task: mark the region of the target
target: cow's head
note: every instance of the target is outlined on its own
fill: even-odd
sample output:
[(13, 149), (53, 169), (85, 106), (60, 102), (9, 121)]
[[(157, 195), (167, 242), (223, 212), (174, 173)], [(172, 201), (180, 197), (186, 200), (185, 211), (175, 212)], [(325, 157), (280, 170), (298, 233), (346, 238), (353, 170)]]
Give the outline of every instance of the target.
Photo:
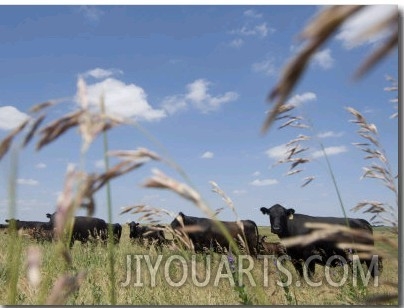
[(171, 223), (171, 227), (173, 230), (180, 229), (184, 226), (185, 216), (182, 212), (179, 212), (179, 213), (174, 219)]
[(130, 238), (136, 238), (138, 235), (139, 223), (138, 223), (134, 221), (133, 221), (129, 223), (128, 222), (130, 232), (129, 234)]
[(269, 215), (271, 227), (271, 232), (278, 235), (279, 236), (287, 235), (288, 233), (287, 225), (287, 221), (294, 214), (295, 210), (291, 208), (287, 209), (277, 203), (270, 208), (269, 209), (264, 207), (261, 208), (261, 212), (265, 215), (265, 214)]

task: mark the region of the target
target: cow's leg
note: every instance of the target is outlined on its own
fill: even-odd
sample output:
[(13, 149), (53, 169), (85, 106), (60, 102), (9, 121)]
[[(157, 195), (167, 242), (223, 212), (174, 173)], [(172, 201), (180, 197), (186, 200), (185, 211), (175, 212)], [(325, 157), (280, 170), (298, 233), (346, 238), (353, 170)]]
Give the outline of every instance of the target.
[(312, 261), (307, 264), (305, 261), (305, 263), (308, 273), (308, 277), (311, 278), (314, 276), (315, 270), (315, 264), (316, 264), (314, 260), (310, 260)]
[(371, 270), (371, 275), (374, 279), (375, 276), (379, 276), (379, 275), (382, 270), (383, 264), (382, 266), (382, 261), (380, 256), (372, 256), (378, 258), (377, 263), (377, 264), (374, 263), (373, 258), (367, 259), (365, 261), (366, 265), (368, 270)]
[(292, 259), (292, 263), (300, 277), (303, 277), (304, 273), (303, 272), (303, 265), (301, 261), (300, 260)]

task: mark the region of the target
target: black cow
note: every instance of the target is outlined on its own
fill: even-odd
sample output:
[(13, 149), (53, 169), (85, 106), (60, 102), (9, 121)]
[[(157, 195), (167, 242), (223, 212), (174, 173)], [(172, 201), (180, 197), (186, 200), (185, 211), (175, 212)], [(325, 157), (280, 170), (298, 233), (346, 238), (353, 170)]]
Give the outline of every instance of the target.
[(120, 242), (120, 240), (122, 232), (122, 227), (119, 223), (115, 223), (113, 224), (107, 224), (107, 226), (111, 225), (112, 229), (113, 237), (115, 245), (116, 244)]
[[(311, 277), (314, 274), (316, 262), (325, 265), (328, 259), (333, 256), (341, 256), (345, 260), (349, 260), (348, 251), (337, 247), (338, 243), (354, 241), (357, 244), (374, 245), (373, 232), (371, 225), (366, 220), (362, 219), (327, 217), (316, 217), (300, 214), (295, 214), (295, 209), (287, 209), (277, 203), (270, 208), (263, 207), (260, 209), (263, 214), (269, 215), (271, 227), (271, 232), (278, 235), (280, 239), (284, 239), (296, 236), (307, 235), (314, 230), (306, 227), (305, 223), (309, 222), (314, 223), (323, 223), (346, 226), (349, 223), (350, 228), (363, 231), (366, 236), (356, 236), (345, 234), (340, 234), (319, 240), (303, 246), (292, 246), (287, 248), (287, 253), (291, 258), (293, 264), (300, 275), (303, 276), (303, 265), (301, 261), (308, 262), (308, 273)], [(371, 272), (372, 276), (378, 275), (379, 271), (376, 265)], [(369, 268), (372, 261), (372, 257), (367, 259), (362, 259)], [(329, 266), (336, 266), (341, 264), (336, 258)], [(321, 261), (317, 258), (308, 259), (316, 255), (321, 257)], [(381, 258), (379, 258), (379, 267), (381, 267)]]
[(52, 226), (50, 222), (32, 221), (24, 221), (16, 219), (8, 219), (4, 220), (9, 224), (7, 226), (14, 222), (17, 230), (23, 229), (25, 230), (29, 229), (39, 231), (45, 230), (47, 231), (52, 230)]
[[(74, 223), (72, 232), (72, 236), (70, 240), (70, 249), (76, 240), (81, 241), (79, 242), (86, 243), (90, 239), (90, 235), (93, 238), (100, 238), (104, 242), (106, 241), (108, 232), (107, 223), (102, 219), (93, 217), (81, 216), (74, 216)], [(56, 212), (52, 214), (46, 214), (47, 217), (50, 218), (50, 221), (53, 227), (55, 226), (55, 218)]]
[(140, 224), (133, 221), (129, 223), (128, 223), (130, 231), (129, 235), (130, 239), (136, 240), (142, 243), (145, 239), (147, 243), (148, 242), (150, 241), (148, 240), (155, 241), (158, 246), (160, 246), (166, 242), (164, 232), (162, 229), (163, 227), (159, 225), (150, 227), (151, 226), (140, 226)]
[[(212, 219), (187, 216), (181, 212), (180, 212), (176, 218), (171, 222), (171, 227), (175, 232), (175, 230), (186, 233), (192, 242), (194, 246), (195, 251), (202, 252), (207, 248), (212, 248), (217, 252), (221, 247), (225, 247), (228, 249), (230, 244), (228, 240), (221, 231), (219, 226)], [(243, 241), (246, 240), (248, 250), (251, 255), (256, 256), (258, 252), (258, 229), (254, 221), (248, 220), (241, 220), (244, 229), (245, 239), (242, 230), (236, 222), (220, 221), (227, 230), (232, 238), (235, 239), (236, 243), (240, 241), (240, 237)], [(182, 230), (184, 225), (184, 230)]]

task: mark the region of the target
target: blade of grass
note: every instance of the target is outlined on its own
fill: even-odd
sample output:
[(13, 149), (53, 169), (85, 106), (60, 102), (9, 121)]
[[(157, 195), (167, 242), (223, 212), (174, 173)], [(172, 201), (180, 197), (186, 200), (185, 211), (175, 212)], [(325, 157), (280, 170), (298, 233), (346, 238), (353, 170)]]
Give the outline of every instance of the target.
[[(106, 192), (108, 215), (108, 246), (109, 266), (110, 272), (109, 276), (110, 282), (110, 297), (111, 305), (116, 305), (115, 279), (115, 273), (114, 266), (115, 268), (114, 259), (114, 246), (113, 239), (114, 239), (112, 227), (112, 203), (110, 182), (107, 180), (106, 187)], [(103, 134), (104, 159), (106, 171), (109, 171), (108, 142), (107, 131), (104, 129)], [(101, 98), (101, 113), (105, 115), (105, 106), (104, 95)]]

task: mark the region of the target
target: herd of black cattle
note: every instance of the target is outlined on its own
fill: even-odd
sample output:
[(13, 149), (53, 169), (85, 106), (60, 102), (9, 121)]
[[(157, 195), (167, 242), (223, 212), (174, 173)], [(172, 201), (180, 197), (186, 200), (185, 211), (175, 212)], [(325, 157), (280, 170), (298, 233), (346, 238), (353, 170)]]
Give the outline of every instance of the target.
[[(289, 256), (297, 272), (303, 277), (303, 265), (306, 261), (309, 276), (313, 276), (316, 263), (331, 266), (338, 266), (342, 263), (337, 261), (326, 264), (327, 260), (338, 255), (340, 260), (350, 261), (350, 249), (341, 249), (337, 244), (347, 241), (347, 236), (340, 235), (318, 239), (305, 245), (288, 247), (287, 249), (278, 242), (270, 243), (265, 241), (265, 236), (260, 236), (255, 222), (251, 220), (241, 220), (241, 222), (232, 222), (222, 221), (222, 225), (236, 242), (246, 243), (245, 251), (253, 256), (260, 254), (270, 254), (278, 256), (285, 255)], [(348, 241), (353, 243), (374, 246), (372, 226), (366, 220), (362, 219), (327, 217), (317, 217), (300, 214), (295, 214), (295, 209), (287, 209), (278, 204), (269, 208), (261, 207), (261, 212), (265, 215), (269, 215), (271, 231), (281, 239), (310, 234), (313, 230), (305, 226), (306, 222), (319, 223), (325, 223), (333, 225), (348, 226), (354, 230), (360, 232), (349, 234)], [(229, 247), (228, 237), (224, 236), (221, 227), (211, 219), (188, 216), (180, 212), (170, 225), (172, 233), (181, 236), (185, 236), (192, 242), (195, 252), (203, 252), (207, 249), (212, 249), (217, 252), (223, 251), (223, 247)], [(76, 240), (85, 243), (90, 240), (97, 238), (105, 242), (108, 237), (108, 230), (112, 230), (114, 244), (119, 243), (122, 232), (122, 227), (119, 223), (109, 224), (102, 219), (93, 217), (75, 216), (70, 244), (71, 248)], [(23, 229), (29, 230), (34, 237), (41, 240), (52, 240), (54, 236), (55, 217), (56, 213), (45, 215), (49, 218), (49, 222), (10, 220), (6, 220), (7, 224), (0, 224), (0, 229), (8, 228), (12, 223), (18, 230)], [(129, 225), (129, 239), (145, 242), (154, 241), (158, 247), (171, 241), (166, 239), (163, 226), (159, 225), (154, 226), (142, 225), (133, 221)], [(373, 256), (360, 258), (371, 271), (372, 276), (378, 275), (382, 267), (381, 258), (379, 257), (377, 266), (372, 266)], [(314, 262), (307, 262), (313, 255), (320, 256), (315, 258)], [(356, 249), (357, 254), (361, 252)]]

